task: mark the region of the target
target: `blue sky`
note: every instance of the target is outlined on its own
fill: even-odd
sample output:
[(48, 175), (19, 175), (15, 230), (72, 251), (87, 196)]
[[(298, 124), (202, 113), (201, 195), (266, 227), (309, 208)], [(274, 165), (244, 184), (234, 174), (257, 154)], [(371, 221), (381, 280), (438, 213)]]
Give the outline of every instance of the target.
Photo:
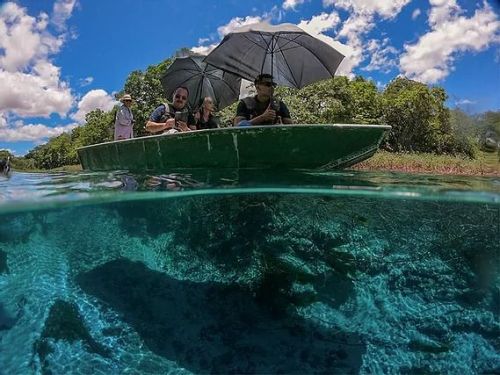
[(84, 123), (85, 113), (96, 108), (110, 110), (115, 102), (114, 93), (121, 90), (129, 73), (160, 62), (184, 47), (206, 54), (229, 32), (236, 27), (264, 20), (275, 24), (286, 22), (298, 25), (309, 33), (342, 50), (347, 55), (336, 74), (350, 76), (361, 75), (374, 80), (381, 89), (399, 74), (428, 84), (443, 86), (449, 95), (448, 106), (459, 107), (471, 113), (500, 109), (500, 5), (498, 0), (313, 0), (213, 1), (123, 0), (119, 1), (93, 0), (20, 0), (0, 2), (0, 148), (22, 155), (47, 139)]

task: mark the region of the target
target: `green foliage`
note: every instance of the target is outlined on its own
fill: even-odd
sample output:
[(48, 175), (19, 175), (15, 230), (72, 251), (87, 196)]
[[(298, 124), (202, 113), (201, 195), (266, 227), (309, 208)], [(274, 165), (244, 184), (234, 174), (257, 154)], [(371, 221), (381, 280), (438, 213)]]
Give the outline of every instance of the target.
[(25, 156), (26, 159), (32, 159), (36, 168), (49, 169), (71, 164), (77, 163), (76, 154), (72, 153), (74, 146), (73, 146), (70, 134), (64, 133), (56, 137), (51, 138), (49, 142), (45, 144), (36, 147)]
[(500, 111), (492, 112), (494, 111), (489, 111), (477, 117), (479, 121), (479, 125), (483, 130), (482, 136), (489, 131), (495, 133), (497, 137), (500, 137)]
[(86, 114), (85, 118), (86, 122), (85, 126), (74, 128), (71, 134), (71, 137), (76, 148), (89, 145), (113, 140), (114, 120), (116, 112), (116, 107), (113, 111), (105, 112), (100, 109), (96, 109)]
[(15, 156), (7, 150), (3, 149), (4, 150), (0, 150), (0, 160), (3, 159), (5, 160), (10, 157), (10, 164), (12, 169), (17, 170), (32, 170), (36, 168), (34, 163), (33, 160), (30, 160), (23, 157), (17, 157)]
[(0, 150), (0, 159), (4, 159), (5, 161), (9, 156), (12, 160), (13, 156), (8, 150), (1, 149), (3, 150)]
[(452, 131), (449, 110), (444, 106), (447, 96), (443, 88), (430, 88), (424, 84), (404, 78), (396, 78), (387, 87), (382, 96), (382, 105), (385, 120), (392, 128), (387, 139), (386, 148), (393, 151), (426, 152), (441, 154), (445, 153), (456, 154), (462, 153), (474, 157), (474, 150), (471, 143), (466, 138), (458, 138)]

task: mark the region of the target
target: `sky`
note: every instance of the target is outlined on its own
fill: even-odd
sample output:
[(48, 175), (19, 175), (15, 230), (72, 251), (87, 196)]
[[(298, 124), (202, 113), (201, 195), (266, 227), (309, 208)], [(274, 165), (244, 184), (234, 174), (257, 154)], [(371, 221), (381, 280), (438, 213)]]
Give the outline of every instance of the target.
[(266, 20), (272, 24), (291, 23), (331, 45), (337, 47), (346, 55), (336, 74), (351, 77), (359, 75), (374, 81), (381, 90), (394, 78), (401, 76), (444, 88), (449, 96), (447, 104), (450, 108), (460, 108), (469, 113), (500, 110), (500, 0), (261, 0), (257, 1), (227, 0), (181, 1), (159, 0), (30, 0), (0, 1), (0, 147), (20, 156), (51, 138), (84, 124), (85, 114), (94, 109), (110, 110), (116, 103), (115, 94), (123, 88), (127, 76), (134, 70), (143, 70), (172, 56), (183, 47), (206, 55), (229, 33), (237, 27)]

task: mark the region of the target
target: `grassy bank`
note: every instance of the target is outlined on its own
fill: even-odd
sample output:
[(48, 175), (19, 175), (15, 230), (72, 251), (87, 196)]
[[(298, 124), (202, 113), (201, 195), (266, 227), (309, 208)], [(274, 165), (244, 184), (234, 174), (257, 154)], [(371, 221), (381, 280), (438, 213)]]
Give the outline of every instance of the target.
[(393, 171), (409, 173), (420, 173), (439, 174), (462, 175), (487, 176), (500, 176), (500, 165), (498, 153), (479, 152), (477, 158), (473, 160), (460, 157), (456, 157), (448, 155), (439, 155), (419, 153), (405, 154), (396, 154), (383, 151), (378, 151), (373, 157), (352, 167), (352, 169), (358, 170), (377, 171)]

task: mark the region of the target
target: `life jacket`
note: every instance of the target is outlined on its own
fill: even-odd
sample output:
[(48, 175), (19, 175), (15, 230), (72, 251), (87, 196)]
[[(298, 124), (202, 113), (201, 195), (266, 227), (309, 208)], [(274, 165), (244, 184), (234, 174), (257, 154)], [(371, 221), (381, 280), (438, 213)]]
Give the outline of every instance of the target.
[(181, 112), (187, 123), (189, 115), (189, 110), (186, 106), (180, 111), (176, 110), (171, 103), (167, 102), (165, 103), (160, 103), (165, 106), (165, 111), (160, 120), (160, 122), (164, 122), (168, 119), (171, 118), (175, 118), (175, 113), (177, 112)]

